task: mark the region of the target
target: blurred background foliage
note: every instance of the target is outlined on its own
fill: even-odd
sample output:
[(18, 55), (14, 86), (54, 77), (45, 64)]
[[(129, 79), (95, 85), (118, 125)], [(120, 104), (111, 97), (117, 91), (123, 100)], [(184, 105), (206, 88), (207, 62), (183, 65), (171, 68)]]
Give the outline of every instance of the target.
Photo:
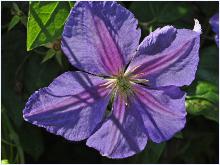
[(144, 151), (132, 157), (126, 159), (116, 160), (110, 159), (103, 157), (95, 150), (86, 146), (85, 141), (79, 142), (70, 142), (61, 137), (48, 133), (44, 129), (36, 127), (24, 121), (22, 117), (22, 111), (28, 98), (35, 90), (48, 85), (56, 77), (66, 71), (76, 69), (68, 63), (67, 59), (60, 49), (60, 39), (64, 24), (70, 10), (75, 3), (66, 1), (64, 2), (1, 2), (1, 17), (2, 22), (1, 27), (2, 42), (1, 51), (2, 78), (1, 123), (1, 153), (2, 163), (218, 163), (219, 149), (218, 151), (219, 141), (219, 113), (219, 91), (218, 87), (219, 79), (219, 50), (214, 41), (214, 35), (209, 24), (209, 20), (211, 16), (218, 12), (218, 2), (126, 2), (118, 2), (134, 13), (139, 22), (139, 26), (142, 31), (142, 39), (158, 27), (166, 25), (173, 25), (178, 28), (187, 28), (192, 29), (194, 25), (194, 18), (198, 19), (202, 25), (203, 33), (201, 37), (200, 60), (198, 69), (195, 80), (191, 86), (182, 88), (187, 92), (186, 106), (188, 111), (186, 127), (169, 141), (160, 144), (156, 144), (149, 141), (147, 146)]

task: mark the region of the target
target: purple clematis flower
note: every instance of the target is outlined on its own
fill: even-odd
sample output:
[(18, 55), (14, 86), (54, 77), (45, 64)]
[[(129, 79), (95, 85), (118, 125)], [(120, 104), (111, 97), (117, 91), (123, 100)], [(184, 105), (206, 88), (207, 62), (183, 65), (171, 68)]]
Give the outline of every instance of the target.
[[(178, 88), (190, 84), (194, 80), (199, 58), (200, 36), (201, 28), (197, 20), (194, 30), (182, 29), (177, 29), (172, 26), (167, 26), (157, 29), (148, 36), (139, 44), (141, 32), (137, 27), (137, 21), (132, 13), (125, 8), (115, 2), (76, 2), (65, 25), (62, 37), (62, 49), (71, 64), (83, 71), (67, 72), (59, 76), (47, 87), (41, 89), (33, 94), (29, 99), (23, 112), (24, 119), (29, 122), (38, 126), (43, 127), (48, 131), (72, 141), (78, 141), (87, 139), (87, 145), (96, 149), (104, 156), (111, 158), (123, 158), (131, 156), (143, 150), (149, 139), (157, 143), (170, 139), (174, 134), (184, 128), (186, 120), (185, 99), (185, 93)], [(112, 99), (112, 108), (111, 112), (106, 113), (107, 106)]]
[(212, 27), (212, 30), (216, 33), (215, 37), (215, 41), (218, 47), (219, 45), (219, 13), (217, 13), (213, 16), (212, 16), (209, 22)]

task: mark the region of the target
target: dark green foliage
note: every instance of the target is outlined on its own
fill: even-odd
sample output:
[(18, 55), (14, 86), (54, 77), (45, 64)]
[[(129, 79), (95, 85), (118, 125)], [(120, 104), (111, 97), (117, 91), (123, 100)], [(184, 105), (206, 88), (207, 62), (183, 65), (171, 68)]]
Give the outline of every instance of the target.
[(118, 160), (110, 159), (103, 157), (95, 150), (86, 146), (85, 141), (74, 143), (49, 133), (24, 121), (22, 115), (22, 111), (28, 98), (35, 90), (47, 86), (59, 75), (68, 70), (77, 70), (69, 64), (66, 58), (60, 49), (60, 40), (64, 23), (74, 2), (64, 2), (2, 2), (2, 59), (2, 79), (1, 83), (2, 95), (1, 115), (2, 123), (2, 139), (1, 143), (2, 163), (200, 163), (218, 163), (219, 129), (219, 91), (218, 87), (219, 81), (219, 50), (214, 41), (214, 35), (208, 22), (210, 17), (218, 11), (218, 2), (119, 2), (125, 7), (132, 11), (138, 20), (142, 31), (142, 38), (143, 38), (158, 27), (166, 25), (173, 25), (178, 28), (193, 28), (194, 22), (194, 17), (198, 19), (202, 25), (203, 33), (201, 36), (200, 60), (195, 80), (191, 86), (182, 88), (187, 93), (186, 104), (188, 114), (185, 128), (168, 141), (160, 144), (149, 141), (144, 151), (130, 158)]
[(153, 20), (158, 23), (170, 23), (175, 21), (179, 19), (190, 15), (191, 13), (190, 8), (191, 10), (190, 5), (186, 5), (186, 3), (180, 2), (165, 2), (167, 3), (161, 2), (153, 2), (147, 1), (143, 2), (139, 1), (141, 2), (136, 2), (131, 4), (130, 9), (138, 19), (139, 21), (143, 22), (147, 22)]

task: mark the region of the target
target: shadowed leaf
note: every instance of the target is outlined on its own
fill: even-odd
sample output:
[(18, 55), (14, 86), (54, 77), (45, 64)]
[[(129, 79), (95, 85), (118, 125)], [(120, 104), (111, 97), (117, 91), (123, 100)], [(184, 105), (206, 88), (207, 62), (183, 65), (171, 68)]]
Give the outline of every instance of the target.
[(8, 31), (10, 31), (14, 26), (15, 28), (15, 24), (16, 25), (19, 23), (20, 19), (20, 17), (16, 15), (14, 16), (13, 17), (10, 22), (8, 26)]
[(53, 49), (49, 49), (46, 53), (46, 54), (41, 63), (43, 63), (47, 61), (53, 57), (56, 53)]
[(166, 143), (165, 142), (157, 144), (150, 141), (148, 141), (148, 143), (144, 151), (143, 151), (139, 154), (135, 156), (132, 160), (132, 163), (136, 163), (138, 161), (140, 163), (158, 163), (159, 160), (166, 146)]

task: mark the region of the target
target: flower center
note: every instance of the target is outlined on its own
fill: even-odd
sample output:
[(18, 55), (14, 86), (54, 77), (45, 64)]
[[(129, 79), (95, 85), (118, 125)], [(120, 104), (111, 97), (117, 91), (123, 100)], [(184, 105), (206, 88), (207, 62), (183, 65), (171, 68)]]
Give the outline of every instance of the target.
[(112, 88), (112, 93), (114, 93), (118, 92), (124, 96), (126, 97), (132, 95), (134, 91), (133, 90), (133, 85), (136, 84), (146, 85), (148, 84), (148, 80), (144, 79), (140, 79), (136, 77), (136, 76), (131, 73), (127, 72), (129, 73), (120, 73), (119, 75), (111, 77), (105, 80), (109, 80), (101, 86), (105, 86), (107, 88)]
[(116, 82), (116, 86), (119, 91), (120, 92), (126, 94), (130, 93), (132, 89), (132, 86), (130, 81), (128, 77), (123, 75), (121, 75), (117, 77)]

